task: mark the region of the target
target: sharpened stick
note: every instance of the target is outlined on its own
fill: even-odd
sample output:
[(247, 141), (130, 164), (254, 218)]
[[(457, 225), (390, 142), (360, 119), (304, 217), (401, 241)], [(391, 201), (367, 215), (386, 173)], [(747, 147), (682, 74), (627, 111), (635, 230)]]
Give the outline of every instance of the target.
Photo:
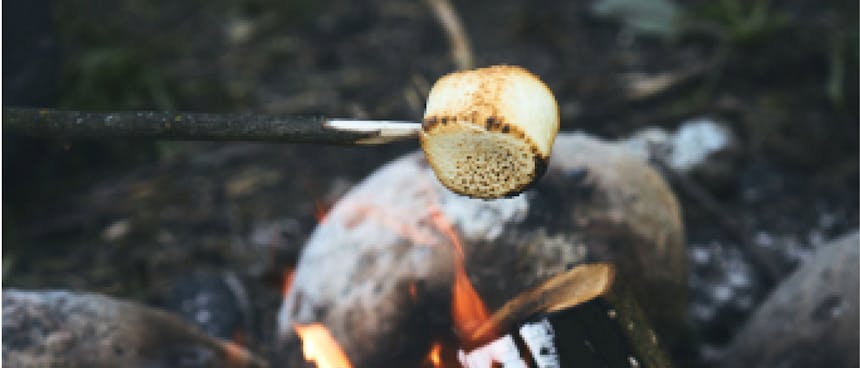
[(48, 109), (18, 108), (2, 108), (2, 127), (26, 135), (40, 137), (75, 138), (142, 138), (172, 140), (250, 141), (335, 144), (345, 145), (358, 144), (383, 144), (416, 137), (421, 128), (420, 123), (393, 121), (367, 121), (343, 119), (330, 119), (320, 116), (303, 116), (271, 115), (248, 113), (223, 114), (144, 111), (98, 112), (67, 111)]

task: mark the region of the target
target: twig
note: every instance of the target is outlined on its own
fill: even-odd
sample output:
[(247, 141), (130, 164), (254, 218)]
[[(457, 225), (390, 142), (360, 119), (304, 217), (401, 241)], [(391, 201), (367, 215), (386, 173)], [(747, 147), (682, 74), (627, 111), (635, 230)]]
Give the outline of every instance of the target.
[(2, 113), (3, 127), (31, 136), (69, 138), (108, 138), (115, 137), (178, 140), (245, 141), (260, 141), (302, 143), (345, 144), (382, 144), (401, 139), (414, 138), (421, 125), (416, 123), (373, 121), (331, 120), (321, 116), (303, 116), (269, 115), (246, 113), (232, 114), (184, 113), (151, 111), (97, 112), (66, 111), (46, 109), (4, 108)]
[(473, 60), (473, 54), (467, 34), (458, 15), (449, 0), (425, 0), (433, 11), (437, 19), (448, 37), (451, 49), (451, 55), (456, 66), (461, 70), (471, 69), (474, 65)]

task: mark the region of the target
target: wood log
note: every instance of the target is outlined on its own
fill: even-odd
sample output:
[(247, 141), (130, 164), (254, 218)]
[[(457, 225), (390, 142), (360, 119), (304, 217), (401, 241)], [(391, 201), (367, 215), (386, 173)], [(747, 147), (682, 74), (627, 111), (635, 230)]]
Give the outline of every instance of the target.
[(123, 301), (96, 294), (59, 291), (38, 291), (4, 290), (2, 294), (3, 314), (3, 335), (2, 364), (11, 367), (100, 367), (267, 367), (266, 362), (240, 346), (208, 336), (195, 326), (170, 313), (127, 301)]
[[(617, 277), (629, 287), (655, 325), (660, 336), (672, 337), (677, 331), (684, 312), (686, 279), (684, 240), (678, 202), (662, 178), (644, 162), (619, 146), (579, 134), (559, 135), (545, 177), (527, 192), (512, 198), (489, 200), (470, 199), (450, 192), (440, 185), (420, 153), (411, 154), (385, 165), (347, 193), (312, 234), (299, 261), (292, 286), (285, 297), (279, 315), (279, 330), (285, 351), (297, 351), (299, 345), (292, 325), (317, 322), (325, 323), (355, 366), (411, 366), (417, 364), (428, 350), (431, 340), (450, 332), (451, 287), (454, 273), (454, 241), (445, 228), (452, 228), (463, 245), (469, 277), (492, 312), (519, 293), (556, 274), (583, 262), (610, 261), (618, 266)], [(440, 219), (451, 226), (439, 226)]]
[[(507, 360), (512, 365), (535, 363), (542, 367), (633, 367), (670, 368), (669, 360), (635, 299), (629, 295), (626, 285), (614, 281), (614, 267), (608, 263), (587, 263), (556, 275), (533, 288), (519, 294), (507, 302), (473, 332), (467, 346), (462, 346), (457, 357), (467, 367), (490, 367)], [(518, 336), (527, 347), (516, 344), (511, 336)]]
[(551, 312), (569, 308), (602, 295), (609, 291), (614, 280), (614, 267), (607, 263), (579, 265), (571, 270), (552, 277), (543, 283), (514, 297), (497, 310), (493, 315), (473, 332), (470, 341), (477, 345), (484, 344), (497, 337), (498, 331), (506, 331), (511, 329), (533, 314)]

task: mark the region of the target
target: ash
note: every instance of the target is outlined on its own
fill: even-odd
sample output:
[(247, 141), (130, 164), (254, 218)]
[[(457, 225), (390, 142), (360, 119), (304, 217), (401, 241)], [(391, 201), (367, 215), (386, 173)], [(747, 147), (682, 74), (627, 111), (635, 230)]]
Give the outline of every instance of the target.
[(688, 257), (690, 269), (689, 287), (690, 302), (688, 307), (689, 317), (692, 324), (705, 333), (707, 341), (712, 344), (721, 344), (727, 342), (733, 332), (742, 324), (744, 317), (751, 312), (766, 292), (765, 286), (753, 268), (736, 245), (715, 240), (703, 243), (690, 243)]

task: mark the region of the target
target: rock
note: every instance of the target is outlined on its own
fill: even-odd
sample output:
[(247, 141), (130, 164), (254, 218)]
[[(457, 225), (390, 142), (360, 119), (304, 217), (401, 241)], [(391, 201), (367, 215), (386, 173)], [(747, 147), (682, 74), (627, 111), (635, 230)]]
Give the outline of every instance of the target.
[(6, 367), (44, 367), (48, 366), (81, 367), (265, 367), (265, 363), (241, 347), (211, 337), (174, 315), (128, 301), (122, 301), (96, 294), (61, 291), (38, 291), (4, 290), (2, 294), (3, 322), (2, 364)]
[(674, 135), (673, 144), (674, 149), (669, 163), (672, 167), (682, 171), (692, 170), (720, 152), (731, 150), (737, 143), (732, 133), (726, 126), (708, 119), (697, 119), (683, 123)]
[(860, 260), (860, 235), (855, 232), (835, 240), (832, 244), (823, 246), (777, 287), (752, 316), (730, 345), (723, 353), (719, 367), (858, 367), (857, 347), (860, 342), (858, 299), (860, 286), (858, 267)]
[(285, 297), (279, 315), (279, 329), (286, 351), (297, 350), (298, 344), (292, 325), (323, 322), (356, 366), (414, 366), (426, 354), (431, 339), (450, 331), (451, 288), (454, 256), (451, 237), (445, 233), (448, 223), (462, 241), (466, 259), (466, 268), (475, 287), (492, 311), (520, 292), (557, 273), (587, 260), (609, 260), (619, 265), (619, 279), (628, 283), (663, 337), (673, 335), (683, 316), (686, 268), (683, 232), (677, 200), (660, 176), (643, 161), (616, 144), (603, 142), (581, 134), (563, 134), (557, 138), (547, 173), (533, 188), (516, 197), (487, 201), (455, 195), (440, 185), (420, 153), (411, 154), (385, 165), (347, 193), (312, 234), (299, 261), (291, 289)]
[(208, 273), (199, 273), (191, 275), (186, 275), (173, 281), (166, 299), (166, 308), (176, 313), (196, 325), (208, 335), (227, 340), (244, 338), (250, 330), (250, 301), (242, 281), (233, 273), (218, 274)]
[(686, 121), (673, 133), (668, 132), (660, 128), (645, 128), (622, 142), (635, 155), (648, 159), (658, 159), (677, 172), (696, 176), (709, 186), (716, 187), (730, 184), (735, 178), (737, 171), (737, 162), (740, 152), (738, 140), (730, 128), (726, 125), (707, 118), (699, 118)]

